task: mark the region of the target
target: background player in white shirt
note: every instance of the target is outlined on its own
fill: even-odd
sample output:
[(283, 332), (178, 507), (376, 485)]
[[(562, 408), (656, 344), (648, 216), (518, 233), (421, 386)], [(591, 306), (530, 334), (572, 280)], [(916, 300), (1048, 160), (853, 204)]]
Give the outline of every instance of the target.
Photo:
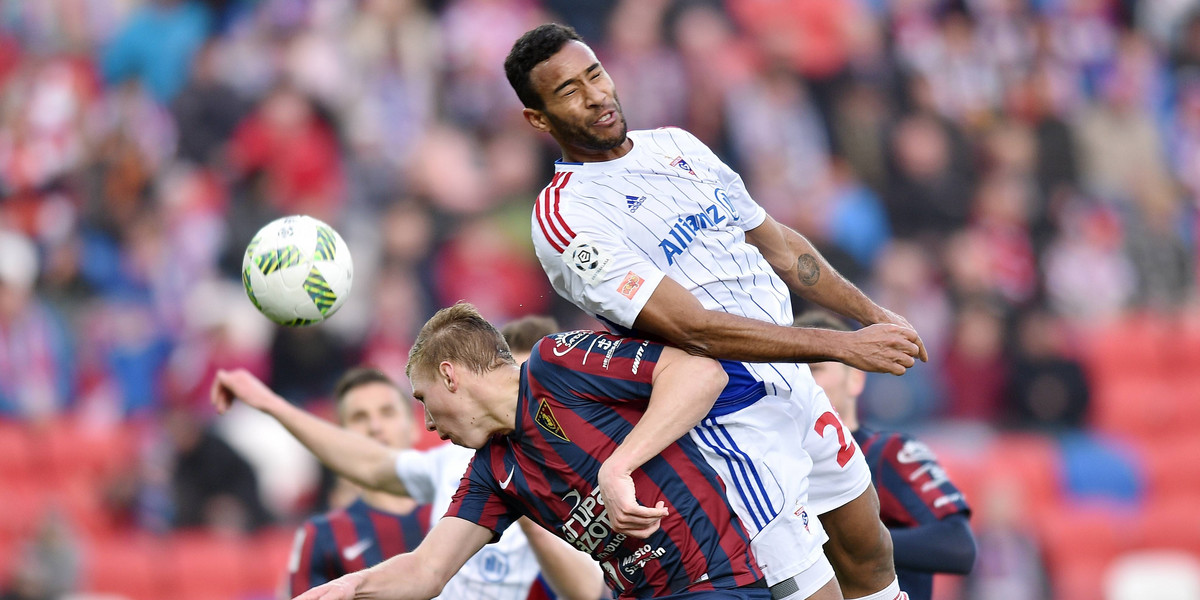
[[(224, 412), (235, 395), (246, 404), (275, 418), (326, 465), (337, 473), (363, 488), (410, 496), (419, 503), (432, 505), (431, 525), (443, 516), (475, 451), (449, 444), (426, 451), (396, 450), (352, 431), (344, 430), (289, 403), (248, 372), (240, 370), (218, 372), (213, 384), (212, 400), (219, 412)], [(450, 600), (525, 600), (540, 570), (560, 598), (575, 600), (595, 600), (608, 595), (598, 564), (589, 556), (523, 518), (519, 527), (509, 527), (499, 541), (473, 556), (446, 584), (439, 598)]]
[[(802, 478), (808, 467), (789, 468), (781, 479), (770, 477), (779, 467), (768, 461), (768, 473), (721, 472), (730, 482), (730, 495), (747, 526), (801, 514), (807, 531), (807, 508), (821, 515), (832, 540), (825, 547), (846, 597), (890, 600), (900, 597), (892, 562), (890, 537), (878, 517), (878, 504), (865, 461), (804, 366), (784, 363), (837, 360), (865, 370), (901, 374), (926, 353), (918, 335), (903, 318), (875, 304), (832, 269), (806, 238), (774, 221), (749, 197), (741, 178), (692, 135), (677, 129), (628, 133), (613, 83), (589, 47), (570, 28), (545, 24), (517, 40), (506, 62), (506, 74), (525, 107), (524, 116), (533, 127), (554, 137), (564, 153), (553, 180), (538, 198), (532, 219), (537, 254), (555, 289), (583, 310), (605, 321), (614, 329), (656, 336), (691, 352), (725, 359), (731, 382), (713, 414), (692, 435), (708, 436), (713, 454), (749, 451), (813, 457), (811, 501), (804, 488), (784, 490), (784, 498), (799, 505), (776, 507), (771, 483), (787, 487), (789, 479)], [(789, 291), (869, 326), (854, 333), (793, 329)], [(771, 550), (755, 545), (755, 552), (778, 598), (797, 592), (785, 572), (773, 567)], [(762, 415), (763, 398), (785, 398), (808, 414)], [(741, 427), (724, 445), (718, 436)], [(720, 473), (719, 457), (709, 459)], [(775, 436), (756, 435), (773, 428)], [(778, 559), (793, 559), (783, 550)]]

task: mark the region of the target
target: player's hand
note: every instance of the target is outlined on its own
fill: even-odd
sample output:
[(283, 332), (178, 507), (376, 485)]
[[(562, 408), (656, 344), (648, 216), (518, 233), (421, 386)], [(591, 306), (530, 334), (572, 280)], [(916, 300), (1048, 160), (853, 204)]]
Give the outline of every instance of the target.
[(843, 361), (850, 366), (866, 371), (902, 375), (915, 364), (915, 358), (924, 352), (919, 337), (913, 328), (894, 324), (874, 324), (848, 334), (849, 343)]
[(311, 589), (297, 597), (293, 600), (353, 600), (359, 585), (363, 580), (362, 572), (355, 572), (346, 575), (322, 585)]
[[(908, 328), (916, 332), (915, 328), (911, 324), (906, 318), (886, 308), (880, 307), (883, 313), (883, 317), (876, 323), (889, 323)], [(920, 352), (915, 356), (923, 362), (928, 362), (928, 354), (925, 345), (917, 333), (916, 343)]]
[(224, 414), (232, 405), (233, 401), (237, 399), (258, 410), (266, 412), (274, 403), (282, 400), (260, 380), (248, 371), (244, 369), (237, 369), (230, 371), (218, 370), (214, 378), (209, 398), (219, 414)]
[(613, 531), (637, 538), (645, 538), (659, 529), (663, 517), (667, 516), (669, 512), (662, 500), (653, 507), (646, 507), (639, 504), (636, 499), (634, 482), (628, 469), (624, 469), (607, 460), (598, 471), (598, 481), (602, 501), (606, 508)]

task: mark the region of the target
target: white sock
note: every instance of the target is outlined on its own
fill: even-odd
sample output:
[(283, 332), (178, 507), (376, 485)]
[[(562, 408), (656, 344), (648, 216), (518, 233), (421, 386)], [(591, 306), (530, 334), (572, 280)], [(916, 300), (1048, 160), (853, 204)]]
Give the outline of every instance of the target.
[(894, 579), (892, 583), (881, 591), (863, 597), (852, 599), (845, 600), (908, 600), (908, 595), (900, 590), (898, 579)]

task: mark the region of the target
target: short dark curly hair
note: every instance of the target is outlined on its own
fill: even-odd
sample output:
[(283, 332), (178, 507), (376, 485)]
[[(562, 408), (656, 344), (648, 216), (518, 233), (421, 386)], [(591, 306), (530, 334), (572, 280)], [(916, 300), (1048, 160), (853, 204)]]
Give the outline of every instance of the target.
[(570, 26), (549, 22), (525, 33), (514, 43), (504, 63), (505, 71), (508, 81), (525, 107), (541, 110), (546, 106), (544, 100), (533, 88), (530, 73), (536, 65), (548, 59), (560, 50), (566, 44), (571, 41), (583, 42), (581, 36)]

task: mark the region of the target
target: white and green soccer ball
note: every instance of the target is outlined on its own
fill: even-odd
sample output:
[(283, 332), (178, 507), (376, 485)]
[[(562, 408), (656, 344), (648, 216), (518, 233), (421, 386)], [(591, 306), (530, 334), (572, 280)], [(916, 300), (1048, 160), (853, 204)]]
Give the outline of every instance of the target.
[(343, 239), (332, 227), (317, 219), (302, 215), (282, 217), (269, 223), (259, 230), (249, 243), (243, 259), (242, 278), (246, 293), (259, 311), (277, 323), (288, 326), (307, 326), (322, 322), (338, 310), (349, 294), (353, 278), (353, 266), (350, 253)]

